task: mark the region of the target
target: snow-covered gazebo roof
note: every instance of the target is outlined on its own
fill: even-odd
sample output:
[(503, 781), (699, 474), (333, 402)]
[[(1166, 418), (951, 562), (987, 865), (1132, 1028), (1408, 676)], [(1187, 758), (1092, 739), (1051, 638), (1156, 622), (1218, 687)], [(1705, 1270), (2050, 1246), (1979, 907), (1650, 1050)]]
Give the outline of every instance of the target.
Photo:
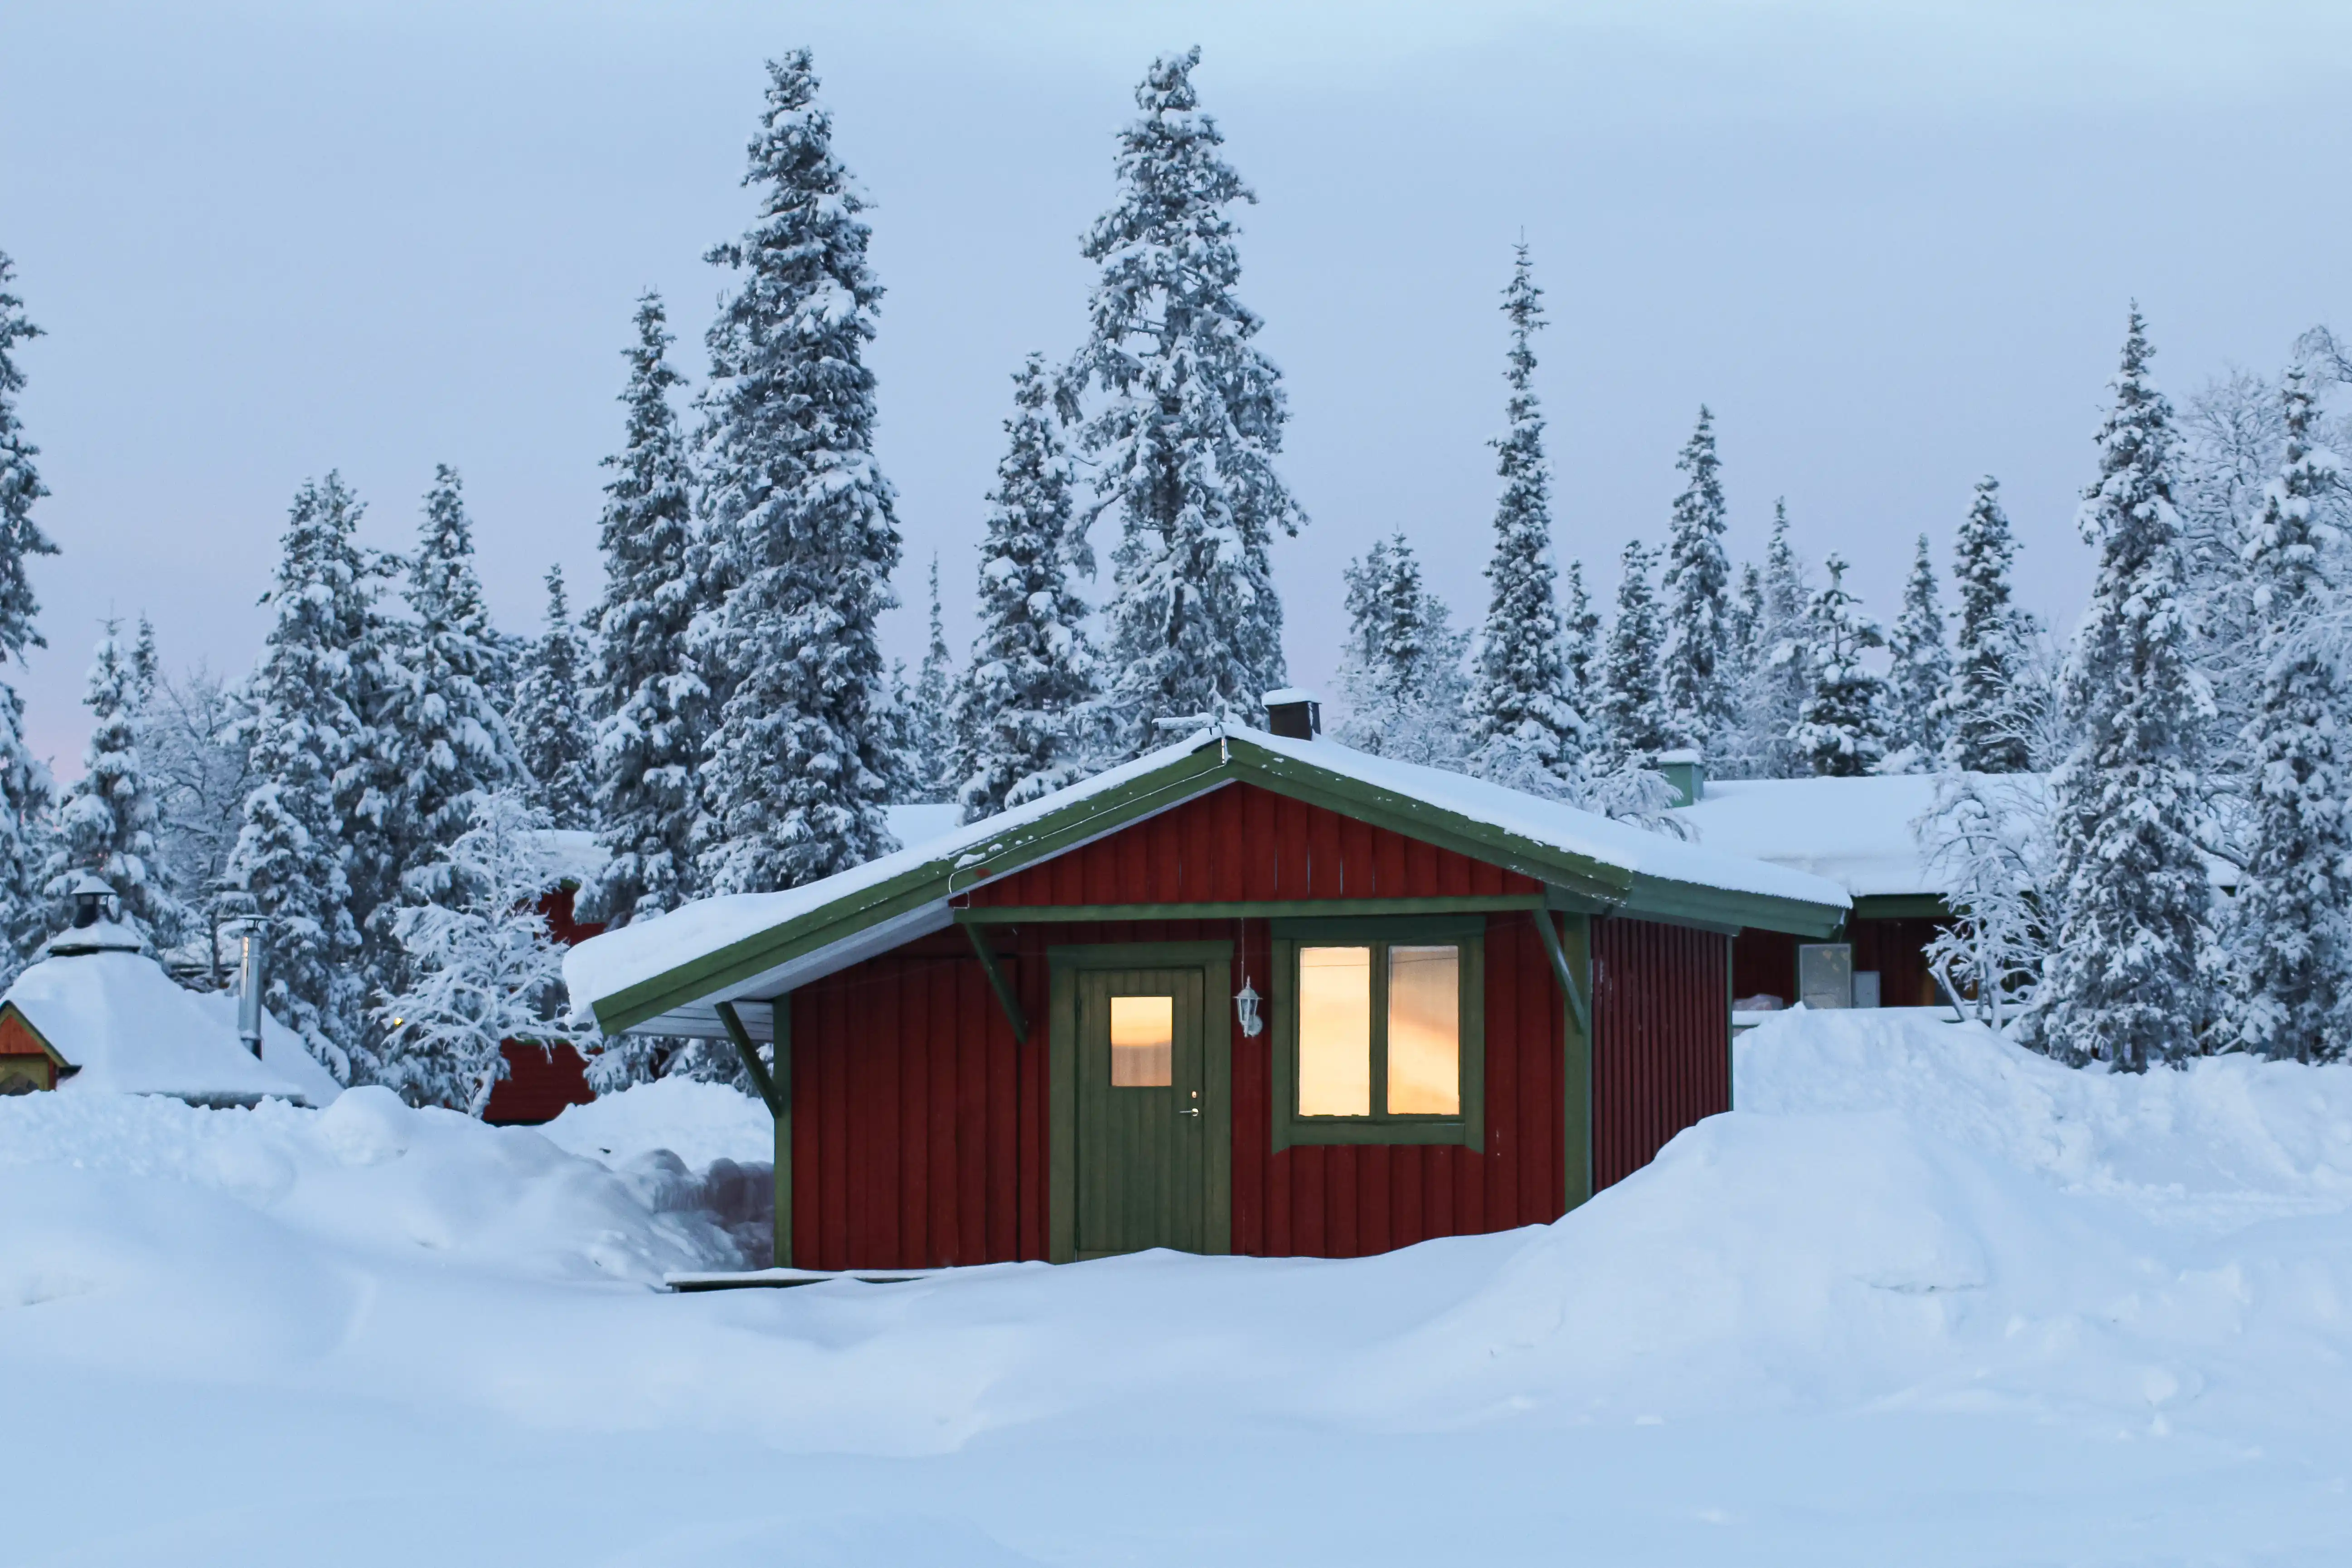
[(136, 952), (110, 947), (49, 956), (26, 969), (0, 1000), (0, 1013), (12, 1008), (71, 1069), (58, 1083), (58, 1091), (157, 1094), (209, 1105), (250, 1104), (268, 1097), (316, 1105), (332, 1099), (340, 1087), (280, 1024), (266, 1023), (262, 1058), (249, 1055), (236, 1032), (234, 998), (203, 998), (175, 984), (156, 962)]

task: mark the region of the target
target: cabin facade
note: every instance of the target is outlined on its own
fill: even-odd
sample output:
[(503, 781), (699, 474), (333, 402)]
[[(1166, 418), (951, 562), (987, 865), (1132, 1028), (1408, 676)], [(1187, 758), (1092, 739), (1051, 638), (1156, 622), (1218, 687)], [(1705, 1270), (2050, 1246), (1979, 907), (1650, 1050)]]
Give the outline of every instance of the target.
[(605, 1030), (735, 1039), (776, 1116), (777, 1263), (827, 1271), (1086, 1258), (1159, 1247), (1209, 1253), (1345, 1256), (1550, 1220), (1648, 1161), (1674, 1132), (1728, 1106), (1732, 936), (1752, 925), (1822, 936), (1845, 917), (1843, 893), (1821, 879), (1717, 855), (1496, 786), (1298, 738), (1213, 731), (996, 818), (799, 890), (709, 900), (576, 947), (566, 978)]

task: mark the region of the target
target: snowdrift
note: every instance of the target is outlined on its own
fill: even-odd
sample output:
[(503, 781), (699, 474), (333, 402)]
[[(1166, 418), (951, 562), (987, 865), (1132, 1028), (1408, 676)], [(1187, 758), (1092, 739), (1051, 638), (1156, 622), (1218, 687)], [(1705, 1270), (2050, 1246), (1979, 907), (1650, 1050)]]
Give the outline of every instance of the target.
[[(1659, 1531), (1730, 1528), (1684, 1492), (1695, 1474), (1763, 1508), (1800, 1493), (1881, 1525), (1849, 1543), (1801, 1509), (1778, 1525), (1793, 1562), (2003, 1560), (2063, 1536), (2063, 1561), (2171, 1561), (2270, 1541), (2233, 1561), (2329, 1561), (2276, 1545), (2352, 1541), (2343, 1420), (2352, 1392), (2352, 1071), (2221, 1059), (2137, 1079), (2068, 1071), (1927, 1011), (1780, 1015), (1738, 1043), (1738, 1110), (1689, 1130), (1646, 1169), (1556, 1225), (1348, 1261), (1132, 1257), (1070, 1267), (997, 1266), (912, 1284), (671, 1296), (648, 1289), (666, 1269), (731, 1266), (729, 1239), (678, 1178), (688, 1163), (763, 1154), (769, 1130), (748, 1099), (704, 1085), (660, 1085), (568, 1112), (541, 1134), (404, 1109), (382, 1090), (350, 1091), (328, 1110), (201, 1110), (162, 1100), (49, 1094), (0, 1104), (0, 1383), (62, 1407), (127, 1378), (142, 1412), (183, 1386), (236, 1388), (332, 1419), (487, 1422), (501, 1452), (572, 1453), (541, 1485), (562, 1510), (602, 1496), (583, 1449), (727, 1470), (695, 1497), (770, 1495), (791, 1476), (798, 1511), (687, 1526), (659, 1504), (669, 1547), (593, 1561), (1020, 1562), (1023, 1538), (1046, 1561), (1402, 1561), (1428, 1550), (1444, 1514), (1409, 1508), (1381, 1529), (1376, 1500), (1398, 1486), (1475, 1489), (1497, 1511), (1469, 1535), (1510, 1560), (1557, 1556), (1559, 1499), (1623, 1561), (1766, 1560), (1654, 1551)], [(1938, 1527), (1950, 1555), (1925, 1552), (1869, 1487), (1923, 1496), (1940, 1487), (2015, 1489), (2014, 1511)], [(1318, 1536), (1255, 1487), (1313, 1474), (1366, 1512), (1362, 1530)], [(1166, 1481), (1142, 1458), (1183, 1452), (1187, 1487), (1233, 1489), (1234, 1524), (1149, 1508)], [(913, 1460), (960, 1501), (905, 1490)], [(2167, 1519), (2161, 1552), (2115, 1521)], [(2000, 1535), (2006, 1519), (2042, 1521), (2059, 1534)], [(1489, 1497), (1486, 1479), (1509, 1474), (1526, 1495)], [(0, 1436), (0, 1462), (45, 1450)]]

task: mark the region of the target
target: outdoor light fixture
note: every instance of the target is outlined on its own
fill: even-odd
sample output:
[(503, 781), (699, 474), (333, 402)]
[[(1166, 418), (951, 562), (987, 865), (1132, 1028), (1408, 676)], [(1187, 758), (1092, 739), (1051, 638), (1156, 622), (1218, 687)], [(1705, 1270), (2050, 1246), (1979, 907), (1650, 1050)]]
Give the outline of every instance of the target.
[(1259, 1012), (1260, 998), (1245, 974), (1243, 987), (1234, 996), (1237, 1020), (1244, 1037), (1255, 1038), (1260, 1034), (1263, 1026)]

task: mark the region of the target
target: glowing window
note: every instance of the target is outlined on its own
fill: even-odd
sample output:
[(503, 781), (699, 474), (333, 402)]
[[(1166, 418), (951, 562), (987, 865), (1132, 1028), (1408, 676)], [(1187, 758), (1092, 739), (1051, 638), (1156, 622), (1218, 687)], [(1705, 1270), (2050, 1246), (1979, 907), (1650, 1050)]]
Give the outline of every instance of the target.
[(1172, 1085), (1173, 997), (1170, 995), (1120, 995), (1110, 998), (1111, 1083), (1113, 1087), (1156, 1088)]
[(1393, 945), (1388, 948), (1388, 995), (1386, 1039), (1387, 1109), (1391, 1115), (1455, 1115), (1461, 1114), (1460, 949), (1454, 945)]
[(1372, 1012), (1372, 949), (1368, 946), (1303, 946), (1298, 950), (1297, 1110), (1302, 1116), (1364, 1116), (1371, 1110)]

